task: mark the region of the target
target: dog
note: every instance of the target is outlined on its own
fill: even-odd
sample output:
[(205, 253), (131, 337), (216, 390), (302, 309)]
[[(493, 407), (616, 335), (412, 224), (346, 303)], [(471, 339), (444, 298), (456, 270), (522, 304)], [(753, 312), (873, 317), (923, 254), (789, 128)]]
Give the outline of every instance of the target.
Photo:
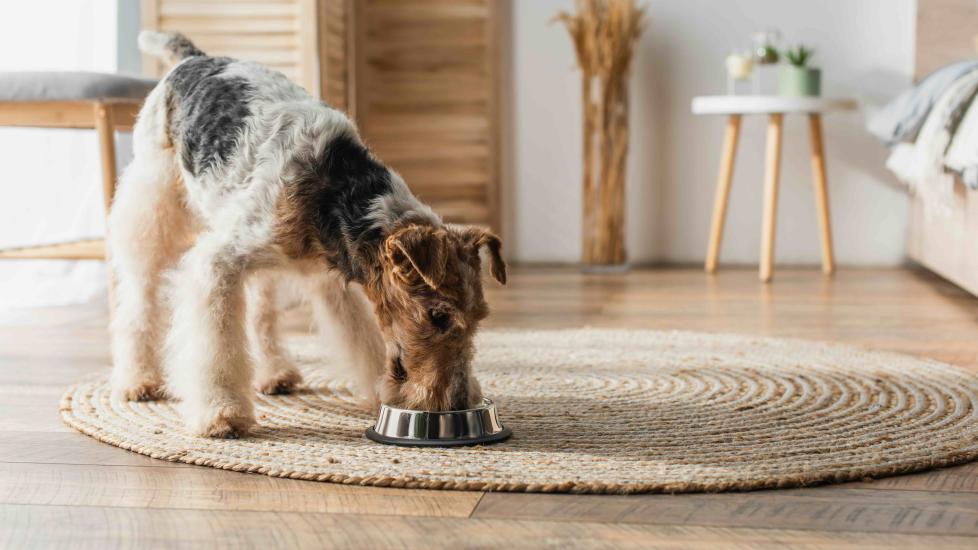
[(332, 330), (344, 364), (353, 369), (365, 402), (422, 410), (464, 409), (480, 403), (483, 394), (471, 368), (476, 328), (489, 312), (483, 295), (481, 251), (488, 259), (490, 275), (504, 285), (507, 275), (499, 237), (480, 227), (447, 224), (411, 193), (403, 179), (372, 155), (345, 114), (314, 98), (283, 75), (255, 63), (207, 55), (181, 34), (146, 31), (139, 35), (140, 50), (174, 65), (145, 100), (133, 132), (134, 158), (122, 177), (108, 220), (109, 257), (114, 280), (112, 334), (113, 396), (124, 401), (176, 397), (189, 430), (200, 436), (222, 438), (243, 437), (254, 425), (253, 392), (284, 393), (301, 384), (301, 374), (278, 342), (276, 323), (276, 279), (283, 271), (301, 274), (320, 326)]

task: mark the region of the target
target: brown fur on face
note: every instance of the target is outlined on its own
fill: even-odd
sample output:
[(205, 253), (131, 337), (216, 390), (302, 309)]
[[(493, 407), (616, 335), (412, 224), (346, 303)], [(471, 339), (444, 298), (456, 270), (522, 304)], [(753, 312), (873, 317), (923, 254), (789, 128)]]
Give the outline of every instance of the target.
[(473, 339), (479, 323), (489, 312), (482, 290), (480, 250), (485, 247), (489, 253), (491, 274), (501, 283), (506, 283), (506, 268), (501, 255), (501, 244), (498, 237), (479, 227), (410, 225), (396, 231), (385, 240), (381, 253), (381, 270), (374, 284), (367, 285), (387, 344), (387, 363), (380, 389), (381, 401), (388, 405), (417, 410), (456, 410), (476, 406), (482, 399), (480, 386), (471, 372), (471, 362), (474, 352)]

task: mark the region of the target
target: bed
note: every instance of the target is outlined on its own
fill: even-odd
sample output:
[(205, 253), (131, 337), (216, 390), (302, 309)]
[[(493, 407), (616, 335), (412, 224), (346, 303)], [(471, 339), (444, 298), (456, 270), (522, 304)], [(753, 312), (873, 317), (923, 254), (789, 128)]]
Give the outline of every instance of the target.
[[(915, 261), (978, 296), (978, 182), (976, 174), (945, 169), (946, 185), (938, 181), (907, 181), (911, 189), (908, 254)], [(957, 64), (963, 69), (962, 74), (969, 75), (978, 87), (978, 68), (973, 74), (968, 62), (978, 67), (976, 37), (978, 33), (978, 2), (974, 0), (918, 0), (915, 75), (918, 86), (926, 83), (926, 77), (941, 69)], [(946, 151), (955, 150), (957, 158), (964, 153), (978, 156), (978, 136), (973, 136), (970, 142), (953, 135), (968, 128), (963, 124), (969, 114), (975, 119), (968, 121), (968, 127), (978, 125), (978, 95), (973, 95), (966, 110), (974, 113), (961, 113), (955, 124)], [(900, 161), (895, 149), (888, 164), (892, 170)], [(959, 92), (968, 95), (970, 82), (960, 86)], [(938, 140), (932, 147), (945, 145)], [(970, 147), (961, 147), (966, 142)]]

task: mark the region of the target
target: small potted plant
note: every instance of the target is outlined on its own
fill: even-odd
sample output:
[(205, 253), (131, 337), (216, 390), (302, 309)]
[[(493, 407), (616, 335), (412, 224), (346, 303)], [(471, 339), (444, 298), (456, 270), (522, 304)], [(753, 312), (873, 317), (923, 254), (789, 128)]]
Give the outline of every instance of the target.
[(785, 50), (784, 55), (789, 64), (780, 68), (779, 79), (779, 94), (785, 96), (820, 96), (820, 69), (807, 66), (814, 52), (812, 48), (801, 45)]

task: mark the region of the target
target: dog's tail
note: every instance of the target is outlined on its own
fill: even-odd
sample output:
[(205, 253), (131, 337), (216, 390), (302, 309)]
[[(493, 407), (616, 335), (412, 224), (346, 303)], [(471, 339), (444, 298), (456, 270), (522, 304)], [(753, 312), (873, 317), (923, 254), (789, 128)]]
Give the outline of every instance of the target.
[(159, 58), (171, 66), (188, 57), (201, 56), (207, 55), (195, 46), (189, 39), (182, 34), (175, 32), (162, 32), (145, 30), (138, 35), (138, 46), (142, 52)]

